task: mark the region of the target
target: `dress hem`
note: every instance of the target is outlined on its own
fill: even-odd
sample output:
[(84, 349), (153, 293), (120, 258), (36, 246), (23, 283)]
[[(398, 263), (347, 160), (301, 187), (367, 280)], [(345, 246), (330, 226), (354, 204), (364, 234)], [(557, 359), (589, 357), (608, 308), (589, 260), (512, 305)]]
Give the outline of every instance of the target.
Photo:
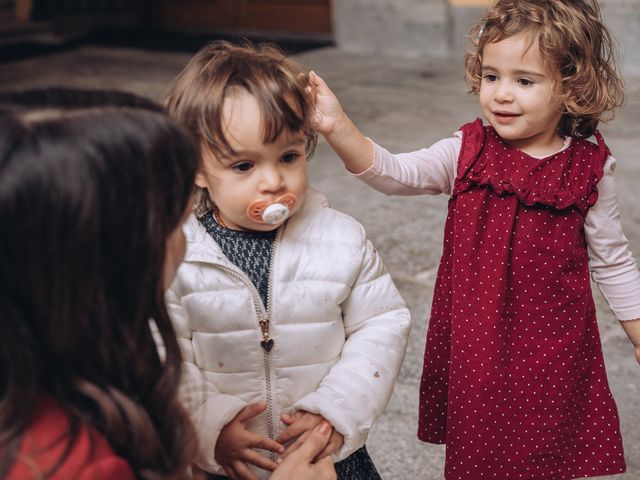
[[(518, 477), (518, 480), (572, 480), (584, 478), (590, 478), (603, 476), (607, 476), (618, 475), (626, 472), (626, 466), (620, 470), (610, 471), (600, 471), (588, 474), (589, 475), (580, 475), (576, 476), (577, 474), (568, 473), (566, 477), (565, 474), (560, 474), (552, 476), (536, 477), (531, 477), (527, 479), (523, 477)], [(444, 476), (444, 480), (461, 480), (462, 477), (453, 478)], [(463, 479), (468, 480), (468, 478)]]

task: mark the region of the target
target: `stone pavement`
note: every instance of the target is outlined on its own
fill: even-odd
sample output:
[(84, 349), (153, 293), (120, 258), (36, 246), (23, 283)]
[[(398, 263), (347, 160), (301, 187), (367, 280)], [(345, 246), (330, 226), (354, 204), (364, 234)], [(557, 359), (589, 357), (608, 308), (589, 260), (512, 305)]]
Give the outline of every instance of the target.
[[(368, 446), (384, 480), (442, 479), (444, 447), (420, 443), (416, 437), (418, 391), (427, 319), (440, 252), (447, 200), (444, 196), (434, 197), (390, 198), (371, 190), (347, 174), (339, 161), (325, 143), (321, 142), (310, 165), (311, 184), (327, 194), (333, 206), (360, 219), (381, 254), (413, 312), (414, 322), (404, 365), (391, 401), (385, 413), (372, 430)], [(457, 127), (479, 115), (476, 99), (467, 93), (463, 80), (461, 57), (444, 60), (405, 59), (350, 55), (330, 47), (297, 55), (299, 61), (322, 75), (343, 102), (344, 107), (365, 134), (393, 151), (406, 151), (428, 145), (452, 133)], [(10, 63), (0, 63), (0, 89), (13, 89), (47, 85), (125, 89), (160, 100), (168, 83), (191, 56), (184, 53), (83, 47), (72, 50)], [(595, 294), (611, 388), (619, 406), (628, 468), (627, 474), (607, 478), (623, 480), (640, 479), (640, 432), (637, 428), (640, 417), (640, 367), (635, 362), (632, 349), (622, 329), (612, 316), (597, 290)], [(636, 185), (640, 182), (640, 162), (635, 158), (640, 148), (640, 78), (627, 78), (628, 103), (614, 121), (601, 129), (619, 164), (616, 174), (621, 216), (633, 252), (640, 258), (640, 212)]]

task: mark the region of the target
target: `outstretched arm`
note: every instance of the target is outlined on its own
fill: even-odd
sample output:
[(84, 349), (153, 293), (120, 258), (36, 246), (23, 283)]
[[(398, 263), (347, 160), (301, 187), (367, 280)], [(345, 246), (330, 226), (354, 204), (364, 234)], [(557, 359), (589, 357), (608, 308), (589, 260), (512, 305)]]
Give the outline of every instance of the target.
[(407, 153), (393, 154), (364, 136), (345, 113), (336, 97), (323, 80), (312, 71), (309, 75), (310, 86), (308, 88), (316, 108), (313, 123), (316, 130), (322, 134), (344, 163), (346, 168), (371, 187), (387, 195), (414, 195), (451, 193), (456, 175), (456, 168), (461, 142), (461, 135), (444, 139), (426, 148)]

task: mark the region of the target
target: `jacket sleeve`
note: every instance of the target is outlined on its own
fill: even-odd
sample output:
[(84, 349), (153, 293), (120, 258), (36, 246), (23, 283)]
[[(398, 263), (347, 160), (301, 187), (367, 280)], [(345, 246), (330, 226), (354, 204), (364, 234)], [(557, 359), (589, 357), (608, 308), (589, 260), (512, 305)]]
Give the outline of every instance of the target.
[(363, 234), (363, 253), (359, 271), (348, 297), (342, 305), (343, 315), (347, 339), (343, 347), (340, 358), (325, 377), (316, 390), (301, 398), (294, 406), (297, 410), (303, 410), (322, 415), (344, 438), (343, 446), (336, 456), (338, 460), (342, 460), (359, 448), (363, 446), (373, 423), (383, 412), (389, 400), (404, 357), (411, 323), (410, 312), (376, 251), (369, 241), (365, 239)]
[(197, 364), (192, 339), (193, 332), (191, 328), (188, 316), (183, 308), (174, 285), (166, 294), (166, 298), (168, 311), (171, 316), (183, 357), (183, 368), (180, 395), (183, 403), (190, 414), (198, 435), (199, 450), (195, 460), (197, 465), (208, 471), (216, 471), (222, 468), (215, 460), (215, 446), (222, 428), (234, 418), (247, 404), (237, 397), (220, 393), (215, 384), (207, 379)]

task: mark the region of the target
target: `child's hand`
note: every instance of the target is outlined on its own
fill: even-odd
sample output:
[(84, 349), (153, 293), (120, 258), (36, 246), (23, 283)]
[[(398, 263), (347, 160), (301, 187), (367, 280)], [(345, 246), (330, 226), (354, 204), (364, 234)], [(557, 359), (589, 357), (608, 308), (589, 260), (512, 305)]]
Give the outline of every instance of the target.
[[(277, 442), (283, 444), (295, 438), (295, 440), (285, 451), (280, 457), (284, 458), (302, 446), (314, 428), (326, 420), (320, 415), (303, 411), (298, 411), (291, 415), (282, 414), (282, 422), (289, 426), (276, 438)], [(317, 461), (337, 451), (342, 445), (344, 441), (343, 436), (334, 429), (332, 429), (331, 435), (325, 447), (316, 456), (314, 461)]]
[(326, 84), (315, 72), (311, 71), (306, 89), (315, 108), (311, 121), (314, 129), (321, 134), (342, 160), (348, 170), (356, 174), (363, 172), (372, 166), (374, 159), (374, 145), (362, 134), (345, 113), (336, 97)]
[(336, 128), (343, 120), (345, 115), (337, 98), (327, 85), (322, 78), (312, 71), (309, 74), (309, 84), (307, 88), (307, 93), (311, 96), (312, 102), (315, 106), (315, 111), (312, 120), (313, 127), (316, 131), (325, 136), (332, 134)]
[(625, 320), (620, 322), (628, 337), (634, 347), (636, 360), (640, 365), (640, 318), (630, 320)]
[(317, 462), (312, 461), (325, 447), (330, 438), (332, 427), (328, 422), (323, 422), (317, 427), (311, 431), (304, 444), (297, 450), (287, 457), (278, 467), (271, 477), (271, 480), (335, 480), (337, 476), (333, 462), (330, 455)]
[(253, 450), (258, 448), (272, 451), (279, 454), (284, 453), (284, 447), (279, 443), (268, 438), (247, 431), (245, 425), (248, 420), (263, 412), (266, 408), (266, 402), (249, 405), (239, 412), (221, 431), (215, 449), (215, 459), (224, 469), (226, 473), (232, 480), (259, 480), (249, 469), (247, 464), (251, 464), (272, 472), (277, 467), (277, 463)]

